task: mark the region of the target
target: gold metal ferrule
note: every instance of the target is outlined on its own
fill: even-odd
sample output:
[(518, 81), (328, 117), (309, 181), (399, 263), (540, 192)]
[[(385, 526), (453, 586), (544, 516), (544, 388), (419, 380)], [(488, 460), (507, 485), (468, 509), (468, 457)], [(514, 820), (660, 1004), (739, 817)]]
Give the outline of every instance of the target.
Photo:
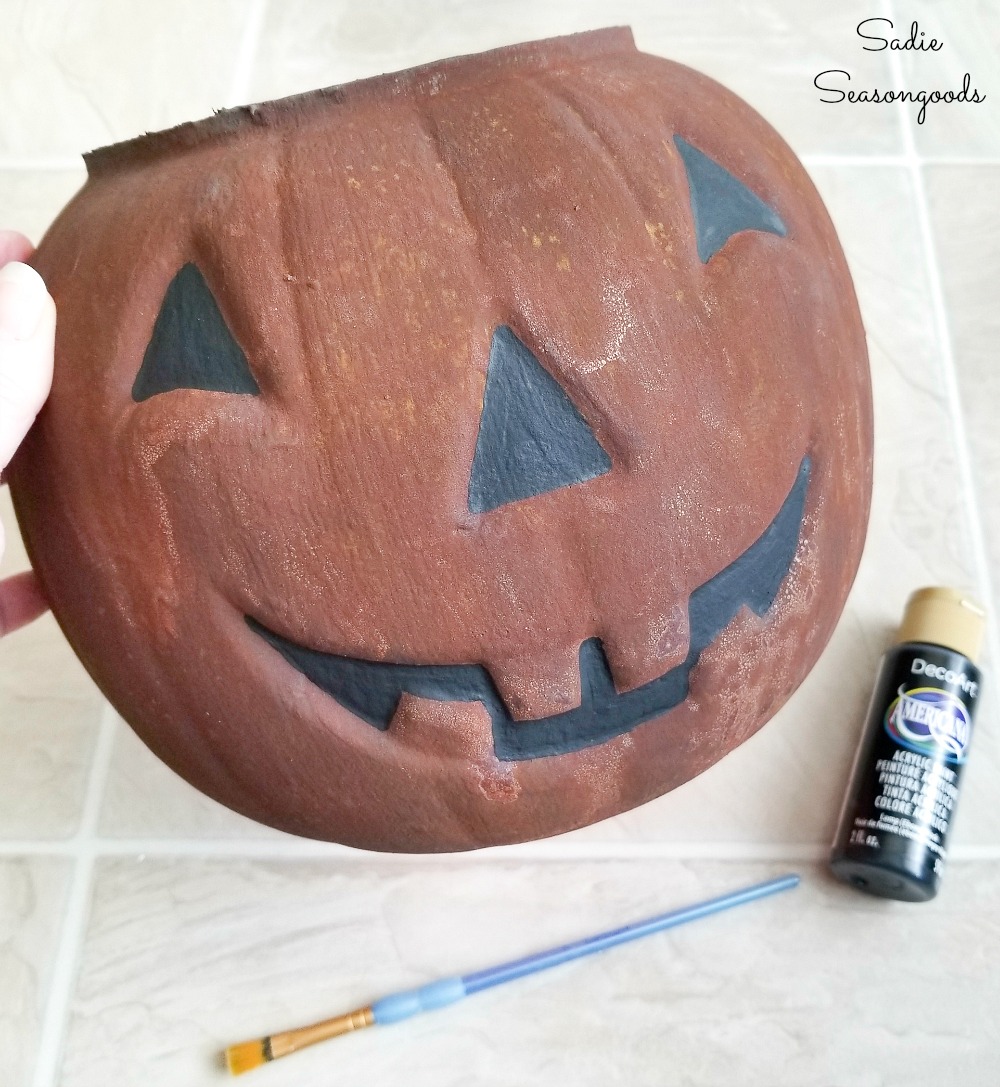
[(372, 1026), (375, 1022), (372, 1007), (368, 1006), (307, 1026), (269, 1036), (265, 1041), (265, 1052), (267, 1059), (272, 1060), (282, 1057), (310, 1045), (350, 1032)]

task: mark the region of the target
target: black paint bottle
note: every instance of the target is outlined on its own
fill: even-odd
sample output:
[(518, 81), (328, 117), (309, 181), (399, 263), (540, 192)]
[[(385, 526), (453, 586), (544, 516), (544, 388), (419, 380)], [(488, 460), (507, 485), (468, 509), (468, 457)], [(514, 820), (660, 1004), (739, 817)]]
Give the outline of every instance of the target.
[(859, 889), (878, 896), (909, 901), (926, 901), (935, 896), (946, 859), (946, 841), (968, 752), (981, 685), (981, 675), (974, 662), (981, 648), (986, 619), (981, 608), (956, 590), (927, 587), (911, 594), (896, 643), (883, 657), (831, 853), (831, 868), (837, 877)]

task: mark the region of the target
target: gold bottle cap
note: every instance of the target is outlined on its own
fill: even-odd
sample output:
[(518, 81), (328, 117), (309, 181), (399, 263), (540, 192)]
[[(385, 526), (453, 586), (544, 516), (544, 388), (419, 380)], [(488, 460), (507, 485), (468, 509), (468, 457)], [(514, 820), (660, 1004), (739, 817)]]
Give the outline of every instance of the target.
[(914, 591), (908, 600), (896, 642), (925, 642), (943, 646), (961, 653), (975, 664), (981, 649), (985, 630), (986, 615), (982, 607), (958, 590), (942, 587), (928, 587)]

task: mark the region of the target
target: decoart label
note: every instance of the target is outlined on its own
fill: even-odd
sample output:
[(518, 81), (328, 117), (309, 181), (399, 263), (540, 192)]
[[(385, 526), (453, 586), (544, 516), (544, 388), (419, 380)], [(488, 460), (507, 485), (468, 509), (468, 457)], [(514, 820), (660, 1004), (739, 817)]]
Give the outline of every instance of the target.
[(965, 706), (955, 695), (937, 688), (925, 687), (906, 690), (904, 684), (898, 688), (897, 697), (890, 704), (885, 716), (885, 729), (896, 742), (909, 749), (932, 757), (943, 753), (945, 760), (952, 763), (964, 763), (971, 736), (971, 721)]

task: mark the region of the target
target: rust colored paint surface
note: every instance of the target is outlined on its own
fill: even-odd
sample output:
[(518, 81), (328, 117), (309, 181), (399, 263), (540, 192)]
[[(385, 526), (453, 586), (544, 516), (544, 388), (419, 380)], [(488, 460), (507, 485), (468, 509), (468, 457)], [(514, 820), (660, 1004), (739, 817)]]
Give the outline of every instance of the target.
[[(54, 392), (10, 469), (15, 504), (31, 555), (65, 633), (95, 680), (148, 746), (197, 787), (244, 814), (294, 833), (389, 850), (454, 850), (545, 836), (601, 819), (651, 799), (697, 775), (761, 727), (809, 672), (835, 627), (861, 556), (871, 490), (871, 395), (864, 335), (847, 267), (825, 208), (795, 155), (750, 107), (704, 75), (637, 51), (625, 29), (517, 46), (220, 115), (88, 155), (89, 181), (48, 233), (35, 259), (60, 307)], [(311, 680), (259, 630), (321, 655), (406, 666), (474, 666), (516, 729), (581, 705), (581, 660), (600, 645), (616, 693), (634, 692), (687, 661), (690, 598), (763, 538), (806, 466), (810, 472), (791, 562), (763, 615), (742, 606), (696, 657), (680, 704), (609, 739), (524, 758), (498, 757), (487, 703), (403, 691), (385, 727), (375, 727)], [(594, 462), (586, 472), (562, 465), (541, 484), (490, 478), (486, 500), (469, 503), (492, 346), (500, 329), (560, 408)], [(708, 195), (693, 207), (689, 167), (748, 211), (746, 230), (731, 209), (712, 228)], [(527, 446), (553, 440), (522, 420), (499, 444), (522, 474), (531, 470)], [(209, 326), (162, 311), (168, 294), (180, 312), (207, 287)], [(208, 367), (197, 343), (223, 344)]]

